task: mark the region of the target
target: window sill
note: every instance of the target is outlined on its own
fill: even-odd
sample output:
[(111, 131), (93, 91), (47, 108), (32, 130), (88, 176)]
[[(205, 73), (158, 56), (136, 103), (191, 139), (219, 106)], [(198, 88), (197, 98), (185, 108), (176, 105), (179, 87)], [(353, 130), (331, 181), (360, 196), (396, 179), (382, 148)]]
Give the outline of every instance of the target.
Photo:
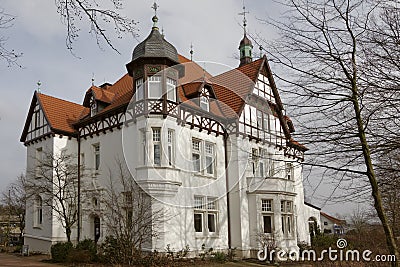
[(209, 234), (202, 232), (196, 232), (195, 234), (195, 238), (197, 239), (212, 238), (219, 238), (219, 236), (220, 238), (219, 233), (207, 233)]
[(215, 175), (206, 174), (195, 172), (194, 175), (195, 176), (203, 178), (212, 179), (216, 179)]
[(173, 166), (168, 166), (152, 165), (143, 165), (136, 167), (136, 170), (149, 169), (164, 169), (168, 170), (181, 171), (181, 169), (176, 168)]
[(33, 230), (34, 229), (42, 230), (42, 226), (33, 226)]

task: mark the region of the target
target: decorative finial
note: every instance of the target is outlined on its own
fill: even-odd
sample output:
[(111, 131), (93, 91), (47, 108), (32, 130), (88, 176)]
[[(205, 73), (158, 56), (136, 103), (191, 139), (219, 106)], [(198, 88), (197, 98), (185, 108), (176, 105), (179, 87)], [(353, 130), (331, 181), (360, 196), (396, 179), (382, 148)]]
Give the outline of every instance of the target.
[(157, 5), (156, 1), (155, 1), (152, 6), (151, 8), (154, 9), (155, 15), (153, 16), (157, 16), (157, 10), (159, 6)]
[(242, 12), (238, 14), (243, 16), (243, 25), (244, 33), (246, 36), (246, 29), (247, 23), (246, 14), (250, 13), (247, 11), (246, 10), (244, 0), (243, 1), (243, 12)]
[(193, 45), (191, 42), (190, 49), (191, 47), (190, 51), (191, 57), (191, 61), (193, 61), (193, 53), (194, 53), (193, 49)]
[(262, 54), (263, 48), (260, 44), (259, 48), (260, 52), (260, 57), (261, 59), (263, 55)]
[(94, 73), (92, 73), (92, 77), (91, 82), (92, 82), (92, 86), (94, 86), (95, 77), (94, 79)]
[(40, 93), (41, 89), (41, 87), (40, 89), (41, 83), (39, 79), (37, 83), (38, 89), (37, 87), (37, 92)]
[(154, 11), (155, 14), (152, 19), (153, 23), (153, 25), (152, 29), (154, 30), (158, 30), (157, 21), (158, 23), (157, 11), (158, 7), (159, 7), (156, 2), (154, 2), (151, 8), (155, 10)]

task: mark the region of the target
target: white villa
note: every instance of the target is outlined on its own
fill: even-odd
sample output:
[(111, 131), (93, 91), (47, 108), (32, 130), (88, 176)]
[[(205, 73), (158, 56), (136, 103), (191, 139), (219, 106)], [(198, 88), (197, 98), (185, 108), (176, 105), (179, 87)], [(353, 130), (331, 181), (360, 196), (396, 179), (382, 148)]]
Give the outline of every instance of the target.
[[(72, 232), (72, 240), (89, 238), (102, 243), (108, 232), (103, 220), (107, 213), (102, 207), (102, 193), (110, 179), (110, 171), (115, 167), (115, 158), (123, 159), (131, 174), (145, 191), (154, 198), (154, 205), (165, 212), (165, 219), (160, 226), (160, 235), (154, 237), (146, 249), (163, 251), (167, 245), (178, 251), (188, 244), (192, 252), (199, 252), (203, 245), (208, 248), (221, 249), (236, 248), (238, 256), (253, 257), (260, 247), (259, 237), (263, 236), (274, 241), (278, 248), (296, 249), (299, 242), (310, 242), (309, 221), (320, 221), (319, 212), (314, 206), (305, 204), (301, 163), (307, 148), (294, 140), (291, 135), (295, 130), (293, 123), (285, 113), (267, 58), (252, 58), (252, 44), (245, 34), (240, 43), (240, 63), (238, 67), (215, 76), (211, 75), (194, 62), (179, 54), (174, 46), (165, 40), (157, 25), (158, 18), (153, 16), (154, 24), (148, 37), (134, 48), (132, 59), (126, 66), (127, 73), (113, 84), (94, 85), (87, 90), (82, 105), (37, 92), (33, 96), (21, 139), (27, 150), (27, 179), (41, 179), (32, 173), (43, 153), (68, 153), (77, 155), (77, 166), (84, 165), (86, 174), (80, 177), (80, 217)], [(57, 217), (41, 200), (43, 196), (39, 194), (30, 198), (26, 214), (25, 243), (31, 251), (48, 251), (53, 243), (66, 240), (64, 230)]]

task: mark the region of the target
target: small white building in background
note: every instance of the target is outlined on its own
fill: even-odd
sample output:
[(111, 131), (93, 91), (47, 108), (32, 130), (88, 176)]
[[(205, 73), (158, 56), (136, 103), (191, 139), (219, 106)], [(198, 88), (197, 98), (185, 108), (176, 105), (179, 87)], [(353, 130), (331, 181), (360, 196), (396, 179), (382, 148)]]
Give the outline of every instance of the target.
[[(114, 83), (91, 87), (87, 90), (82, 105), (35, 92), (33, 98), (21, 140), (27, 148), (27, 179), (37, 179), (31, 175), (42, 153), (69, 153), (78, 155), (87, 172), (81, 179), (81, 214), (80, 227), (73, 228), (72, 239), (76, 240), (79, 232), (80, 239), (88, 238), (102, 242), (108, 234), (103, 217), (108, 215), (101, 202), (105, 188), (117, 170), (116, 159), (123, 160), (133, 176), (145, 191), (155, 198), (155, 205), (163, 211), (166, 219), (160, 226), (160, 235), (152, 241), (147, 249), (162, 251), (169, 245), (171, 249), (179, 250), (188, 245), (193, 252), (201, 251), (203, 244), (206, 248), (221, 249), (236, 248), (238, 255), (249, 257), (260, 248), (259, 236), (265, 237), (275, 243), (276, 247), (297, 250), (299, 242), (310, 242), (310, 221), (319, 221), (319, 209), (304, 203), (302, 164), (306, 148), (293, 139), (294, 126), (285, 112), (266, 56), (253, 61), (251, 41), (245, 35), (240, 43), (240, 66), (213, 77), (197, 64), (178, 54), (174, 46), (166, 41), (157, 26), (157, 18), (153, 17), (154, 25), (148, 37), (134, 48), (132, 59), (127, 65), (127, 73)], [(57, 218), (41, 201), (41, 195), (30, 198), (26, 213), (25, 244), (29, 245), (31, 251), (49, 251), (51, 244), (66, 240), (64, 230)]]

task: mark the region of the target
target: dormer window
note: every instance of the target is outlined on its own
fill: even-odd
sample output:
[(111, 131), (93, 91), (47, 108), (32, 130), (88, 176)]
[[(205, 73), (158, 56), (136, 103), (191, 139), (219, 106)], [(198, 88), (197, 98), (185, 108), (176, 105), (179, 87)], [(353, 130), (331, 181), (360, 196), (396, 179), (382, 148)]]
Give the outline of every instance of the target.
[(176, 87), (177, 83), (176, 80), (169, 78), (167, 78), (167, 99), (172, 101), (176, 102)]
[(143, 80), (141, 77), (139, 80), (138, 78), (135, 82), (136, 94), (135, 92), (136, 100), (137, 101), (144, 99), (144, 93)]
[(208, 112), (209, 110), (209, 101), (208, 97), (204, 96), (201, 96), (200, 99), (200, 105), (201, 109), (202, 109)]
[(203, 87), (201, 92), (200, 99), (200, 108), (208, 112), (209, 112), (209, 100), (210, 94), (208, 89)]
[(96, 115), (97, 113), (97, 102), (94, 97), (95, 96), (91, 96), (90, 101), (90, 105), (91, 115), (92, 117)]
[(148, 88), (149, 98), (157, 99), (161, 98), (162, 94), (161, 76), (157, 75), (154, 75), (148, 78)]

